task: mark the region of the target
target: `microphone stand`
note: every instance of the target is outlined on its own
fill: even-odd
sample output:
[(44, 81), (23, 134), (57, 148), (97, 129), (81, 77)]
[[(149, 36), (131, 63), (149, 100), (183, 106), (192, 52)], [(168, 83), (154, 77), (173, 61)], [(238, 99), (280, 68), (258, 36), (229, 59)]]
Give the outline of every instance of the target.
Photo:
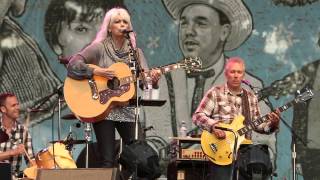
[[(292, 166), (293, 176), (293, 180), (296, 180), (296, 175), (297, 177), (296, 170), (296, 159), (297, 155), (296, 150), (296, 140), (298, 140), (305, 146), (307, 146), (306, 142), (299, 136), (296, 133), (290, 125), (280, 116), (279, 117), (281, 121), (289, 130), (292, 136), (292, 142), (291, 147), (292, 151), (291, 155), (292, 159)], [(271, 111), (275, 111), (276, 110), (269, 106), (270, 103), (269, 102), (267, 103), (265, 99), (263, 101), (270, 107)]]
[(230, 180), (234, 179), (233, 178), (234, 171), (236, 167), (236, 163), (234, 162), (236, 162), (237, 154), (238, 138), (237, 134), (231, 129), (231, 131), (233, 134), (235, 138), (235, 141), (233, 151), (232, 167), (231, 171), (231, 175)]
[(63, 102), (63, 100), (62, 100), (60, 95), (58, 95), (58, 139), (61, 140), (61, 102)]
[[(136, 94), (135, 99), (135, 140), (139, 139), (138, 138), (138, 127), (139, 115), (140, 101), (140, 97), (138, 89), (139, 89), (140, 80), (139, 80), (142, 69), (141, 65), (140, 65), (136, 51), (133, 46), (129, 35), (132, 31), (126, 31), (122, 33), (124, 33), (125, 37), (128, 41), (128, 44), (130, 48), (129, 57), (130, 65), (129, 65), (133, 74), (135, 79), (136, 79), (135, 86), (135, 90)], [(140, 77), (144, 80), (145, 78), (144, 76)]]
[[(48, 101), (50, 100), (50, 98), (57, 94), (58, 96), (57, 103), (58, 101), (58, 139), (61, 140), (60, 135), (61, 137), (61, 102), (63, 102), (63, 99), (61, 97), (63, 96), (63, 92), (61, 88), (63, 87), (63, 84), (62, 84), (58, 86), (52, 93), (45, 97), (41, 100), (42, 102), (34, 107), (30, 109), (35, 110), (37, 110)], [(54, 113), (54, 110), (53, 111)]]
[(92, 130), (91, 125), (90, 123), (85, 123), (84, 131), (86, 143), (86, 157), (85, 164), (85, 168), (88, 168), (89, 166), (89, 142), (92, 140), (91, 135)]
[[(134, 48), (130, 38), (129, 33), (131, 33), (131, 31), (125, 31), (127, 32), (123, 32), (125, 36), (125, 37), (128, 41), (128, 44), (130, 48), (129, 53), (129, 67), (130, 67), (135, 79), (136, 79), (135, 84), (135, 93), (136, 91), (135, 102), (135, 140), (138, 140), (138, 135), (139, 131), (138, 126), (139, 128), (139, 123), (140, 103), (140, 97), (138, 89), (139, 89), (140, 80), (139, 79), (140, 73), (142, 70), (141, 64), (137, 61), (139, 61), (138, 58), (136, 51)], [(137, 179), (138, 166), (137, 162), (133, 162), (135, 166), (134, 174), (132, 179)], [(144, 76), (142, 76), (142, 77), (144, 81)]]
[[(290, 125), (280, 116), (279, 115), (280, 120), (289, 130), (292, 136), (292, 143), (291, 148), (292, 154), (291, 152), (292, 160), (292, 166), (293, 176), (293, 180), (296, 180), (296, 159), (297, 155), (296, 150), (296, 140), (298, 140), (305, 146), (307, 146), (306, 142), (299, 136), (296, 133)], [(273, 112), (275, 112), (275, 110), (270, 102), (264, 98), (265, 99), (262, 99), (270, 109)], [(254, 94), (258, 94), (252, 85), (248, 87), (252, 90), (256, 93)]]

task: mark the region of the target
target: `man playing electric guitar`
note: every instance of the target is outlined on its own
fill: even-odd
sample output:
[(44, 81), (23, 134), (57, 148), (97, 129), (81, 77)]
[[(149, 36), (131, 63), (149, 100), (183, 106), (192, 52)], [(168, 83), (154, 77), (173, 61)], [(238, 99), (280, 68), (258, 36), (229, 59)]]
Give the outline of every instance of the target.
[[(219, 140), (229, 143), (227, 133), (223, 130), (217, 129), (225, 124), (231, 124), (237, 116), (242, 115), (245, 119), (243, 123), (247, 124), (260, 117), (260, 111), (257, 98), (253, 93), (246, 90), (241, 87), (241, 84), (244, 79), (245, 69), (244, 61), (238, 57), (229, 58), (225, 66), (224, 74), (227, 82), (223, 85), (213, 87), (206, 93), (193, 116), (193, 123), (212, 135)], [(211, 159), (209, 158), (213, 163), (211, 163), (209, 173), (210, 179), (218, 180), (223, 179), (231, 179), (230, 176), (233, 171), (232, 162), (225, 161), (214, 158)], [(268, 114), (268, 121), (264, 122), (257, 126), (251, 126), (256, 132), (267, 134), (272, 133), (278, 129), (279, 123), (279, 117), (280, 111), (277, 110), (276, 113), (272, 112)], [(221, 149), (230, 147), (222, 147), (214, 144), (210, 148), (218, 151)], [(251, 139), (251, 131), (249, 131), (245, 134), (245, 138), (249, 140)], [(240, 174), (238, 179), (245, 179)], [(233, 178), (235, 178), (236, 173), (233, 173)], [(230, 157), (230, 154), (226, 155)]]

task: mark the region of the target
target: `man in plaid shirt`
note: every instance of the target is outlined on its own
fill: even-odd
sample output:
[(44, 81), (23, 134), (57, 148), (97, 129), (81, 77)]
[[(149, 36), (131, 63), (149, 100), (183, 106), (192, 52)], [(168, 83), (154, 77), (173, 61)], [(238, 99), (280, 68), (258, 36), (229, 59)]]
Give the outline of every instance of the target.
[[(9, 135), (9, 139), (5, 142), (0, 143), (0, 161), (10, 162), (12, 169), (12, 173), (19, 173), (22, 161), (22, 156), (24, 156), (27, 163), (29, 163), (29, 158), (30, 158), (33, 159), (34, 155), (33, 156), (32, 142), (31, 137), (26, 128), (16, 120), (20, 117), (19, 116), (20, 111), (19, 104), (17, 98), (14, 94), (7, 93), (0, 94), (0, 111), (2, 116), (0, 118), (0, 127), (2, 131)], [(30, 162), (33, 163), (35, 162)]]
[[(193, 116), (193, 121), (197, 126), (214, 134), (219, 139), (225, 139), (226, 137), (225, 131), (215, 128), (220, 122), (230, 124), (236, 116), (242, 114), (250, 120), (254, 120), (260, 117), (260, 110), (259, 110), (257, 97), (253, 93), (246, 90), (241, 87), (241, 84), (244, 79), (245, 69), (244, 61), (238, 57), (233, 57), (228, 59), (227, 63), (226, 63), (224, 72), (226, 80), (226, 83), (222, 85), (212, 87), (206, 94), (202, 100)], [(269, 120), (265, 123), (263, 123), (255, 129), (258, 132), (267, 134), (271, 133), (277, 129), (279, 124), (279, 112), (275, 113), (273, 112), (269, 113)], [(210, 169), (210, 179), (229, 179), (233, 165), (221, 166), (212, 163)], [(246, 138), (251, 139), (250, 133), (246, 134)], [(248, 100), (243, 101), (242, 102), (243, 96)], [(245, 105), (245, 101), (248, 103)], [(240, 179), (244, 179), (241, 176)]]

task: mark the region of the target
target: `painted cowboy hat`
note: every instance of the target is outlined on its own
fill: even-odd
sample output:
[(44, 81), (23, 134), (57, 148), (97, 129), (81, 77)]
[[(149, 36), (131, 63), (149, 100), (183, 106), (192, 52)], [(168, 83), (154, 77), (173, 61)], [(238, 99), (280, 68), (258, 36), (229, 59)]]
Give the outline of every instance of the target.
[(175, 20), (178, 20), (183, 9), (188, 6), (192, 4), (204, 4), (210, 6), (223, 12), (228, 18), (231, 23), (231, 31), (225, 45), (225, 50), (232, 50), (237, 48), (248, 38), (252, 31), (252, 19), (251, 15), (246, 7), (241, 0), (163, 0), (164, 4), (171, 15)]

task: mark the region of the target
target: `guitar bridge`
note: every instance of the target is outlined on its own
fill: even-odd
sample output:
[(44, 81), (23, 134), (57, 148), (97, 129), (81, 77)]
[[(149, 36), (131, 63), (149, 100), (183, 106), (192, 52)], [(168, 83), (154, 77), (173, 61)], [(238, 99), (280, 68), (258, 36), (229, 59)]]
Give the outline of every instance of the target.
[(213, 152), (217, 152), (217, 145), (215, 144), (211, 144), (209, 145), (211, 149)]

